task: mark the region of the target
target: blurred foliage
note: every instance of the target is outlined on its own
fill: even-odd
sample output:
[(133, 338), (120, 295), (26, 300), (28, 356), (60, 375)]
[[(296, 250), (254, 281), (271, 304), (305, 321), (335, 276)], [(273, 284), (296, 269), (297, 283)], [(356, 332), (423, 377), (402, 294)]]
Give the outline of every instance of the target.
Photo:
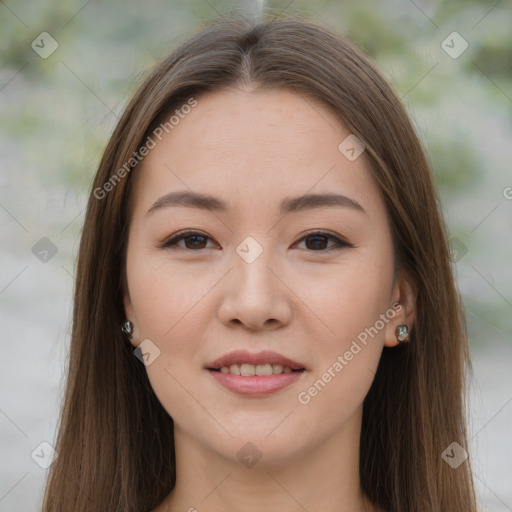
[[(221, 2), (194, 0), (185, 3), (154, 0), (144, 4), (118, 2), (41, 0), (37, 2), (4, 0), (0, 4), (0, 27), (3, 43), (0, 48), (3, 83), (18, 71), (32, 83), (25, 113), (7, 109), (3, 116), (8, 134), (14, 137), (22, 135), (40, 140), (42, 131), (97, 158), (115, 118), (108, 109), (119, 115), (121, 101), (125, 102), (146, 70), (204, 20), (228, 13), (231, 9), (256, 10), (259, 1)], [(380, 3), (368, 0), (338, 3), (331, 0), (297, 0), (285, 3), (281, 0), (266, 2), (264, 12), (267, 17), (280, 16), (292, 11), (312, 16), (337, 31), (347, 35), (366, 50), (385, 74), (416, 118), (424, 120), (423, 111), (439, 109), (440, 105), (464, 99), (464, 92), (470, 92), (469, 82), (485, 102), (501, 104), (511, 113), (506, 91), (510, 91), (512, 83), (512, 33), (510, 29), (511, 7), (508, 1), (452, 1), (390, 0)], [(447, 189), (456, 189), (478, 181), (481, 157), (463, 133), (454, 138), (449, 126), (426, 126), (422, 135), (429, 152), (438, 184)], [(56, 132), (48, 133), (48, 119), (42, 118), (37, 108), (30, 108), (31, 101), (37, 102), (39, 92), (46, 102), (48, 97), (41, 89), (52, 88), (54, 98), (60, 100), (53, 107), (63, 115), (69, 103), (82, 104), (84, 118), (98, 115), (98, 106), (109, 119), (101, 118), (100, 130), (90, 130), (68, 117), (66, 125), (54, 126)], [(90, 157), (85, 163), (75, 157), (51, 174), (57, 179), (85, 185), (92, 170)], [(440, 48), (441, 39), (456, 29), (468, 40), (469, 48), (458, 60), (450, 59)], [(39, 58), (29, 44), (43, 31), (49, 32), (59, 43), (59, 50), (47, 60)], [(422, 76), (437, 62), (436, 70), (430, 78)], [(2, 94), (6, 96), (14, 85), (8, 84)], [(75, 74), (63, 67), (64, 61)], [(60, 79), (64, 72), (68, 75), (65, 80)]]

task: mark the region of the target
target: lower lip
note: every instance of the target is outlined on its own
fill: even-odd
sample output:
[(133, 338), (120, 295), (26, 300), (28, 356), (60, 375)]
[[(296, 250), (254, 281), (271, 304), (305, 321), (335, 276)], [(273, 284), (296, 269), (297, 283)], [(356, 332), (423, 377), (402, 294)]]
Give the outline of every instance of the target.
[(262, 376), (240, 376), (223, 373), (219, 371), (208, 370), (209, 373), (223, 386), (231, 391), (242, 395), (251, 396), (263, 396), (277, 391), (293, 383), (302, 376), (305, 370), (288, 373), (277, 374)]

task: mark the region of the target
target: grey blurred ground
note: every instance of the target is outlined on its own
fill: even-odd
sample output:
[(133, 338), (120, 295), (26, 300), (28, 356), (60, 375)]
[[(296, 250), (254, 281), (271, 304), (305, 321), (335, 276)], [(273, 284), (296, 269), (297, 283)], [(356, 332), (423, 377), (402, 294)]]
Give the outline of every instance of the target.
[[(101, 152), (118, 115), (143, 73), (203, 20), (228, 11), (232, 3), (197, 0), (185, 4), (152, 0), (146, 3), (45, 1), (39, 3), (0, 1), (0, 132), (0, 310), (2, 342), (0, 408), (0, 512), (32, 512), (38, 510), (46, 473), (29, 456), (42, 441), (53, 442), (58, 417), (69, 338), (74, 265), (87, 191)], [(432, 162), (447, 222), (453, 241), (459, 287), (465, 301), (474, 371), (470, 395), (471, 452), (483, 511), (512, 512), (512, 271), (512, 201), (505, 191), (512, 186), (511, 160), (512, 10), (510, 2), (423, 2), (417, 1), (343, 3), (324, 1), (268, 3), (266, 12), (306, 11), (364, 45), (393, 84), (414, 119)], [(30, 43), (46, 30), (60, 45), (46, 60), (36, 55)], [(468, 49), (454, 60), (440, 45), (455, 30), (468, 42)], [(56, 255), (33, 254), (33, 248), (44, 237), (57, 247)]]

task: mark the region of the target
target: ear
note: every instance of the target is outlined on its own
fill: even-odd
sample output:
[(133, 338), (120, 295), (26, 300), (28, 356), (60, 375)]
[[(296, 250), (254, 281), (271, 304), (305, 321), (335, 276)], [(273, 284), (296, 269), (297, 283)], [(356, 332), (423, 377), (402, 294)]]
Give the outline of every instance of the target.
[(123, 298), (124, 308), (126, 319), (131, 321), (133, 325), (133, 335), (131, 340), (127, 338), (135, 349), (138, 345), (137, 339), (139, 339), (136, 318), (133, 306), (130, 299), (129, 292), (125, 284), (123, 287)]
[(409, 333), (411, 332), (414, 324), (416, 305), (417, 289), (416, 285), (410, 277), (405, 271), (400, 270), (393, 287), (390, 306), (396, 313), (394, 317), (389, 321), (386, 327), (384, 345), (387, 347), (393, 347), (399, 344), (396, 334), (396, 329), (398, 325), (407, 325), (409, 329)]

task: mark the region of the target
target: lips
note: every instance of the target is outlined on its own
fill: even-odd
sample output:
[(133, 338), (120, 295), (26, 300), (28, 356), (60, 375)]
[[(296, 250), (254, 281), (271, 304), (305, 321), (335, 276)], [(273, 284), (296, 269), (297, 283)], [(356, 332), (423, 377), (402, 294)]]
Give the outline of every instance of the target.
[(294, 370), (306, 370), (305, 365), (272, 351), (264, 351), (256, 353), (251, 353), (245, 350), (238, 350), (229, 353), (207, 364), (205, 368), (209, 370), (218, 370), (223, 367), (238, 364), (260, 365), (269, 364), (278, 364), (284, 367), (288, 367)]

